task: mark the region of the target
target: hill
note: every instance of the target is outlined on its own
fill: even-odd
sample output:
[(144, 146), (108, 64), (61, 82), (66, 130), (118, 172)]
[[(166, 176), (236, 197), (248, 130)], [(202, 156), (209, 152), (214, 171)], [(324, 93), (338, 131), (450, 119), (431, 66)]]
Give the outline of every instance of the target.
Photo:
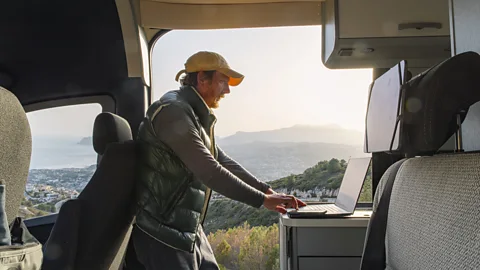
[[(281, 189), (306, 191), (310, 190), (319, 189), (335, 190), (339, 188), (341, 184), (347, 165), (346, 160), (339, 160), (334, 158), (329, 161), (323, 161), (306, 170), (302, 174), (296, 175), (292, 175), (273, 181), (269, 182), (273, 189), (277, 190)], [(369, 169), (368, 177), (370, 177), (371, 172)]]
[[(345, 160), (331, 159), (332, 160), (319, 162), (314, 166), (297, 175), (292, 175), (269, 182), (273, 189), (277, 191), (286, 191), (287, 194), (293, 194), (302, 192), (311, 191), (309, 199), (318, 201), (323, 198), (330, 197), (340, 186), (347, 164)], [(204, 226), (207, 233), (211, 232), (215, 232), (220, 229), (226, 229), (241, 225), (246, 221), (253, 226), (269, 226), (278, 222), (278, 213), (270, 211), (262, 207), (257, 209), (241, 203), (227, 199), (211, 200)], [(362, 202), (371, 202), (372, 198), (371, 181), (371, 171), (369, 170), (359, 201)]]
[(280, 142), (276, 143), (268, 142), (254, 142), (239, 144), (224, 144), (220, 141), (219, 145), (226, 153), (250, 171), (262, 181), (271, 181), (292, 174), (299, 174), (308, 168), (314, 166), (320, 160), (327, 160), (333, 157), (347, 160), (351, 157), (361, 157), (366, 155), (363, 151), (363, 147), (359, 146), (325, 143), (296, 142)]
[(294, 125), (294, 126), (286, 128), (272, 130), (251, 132), (238, 132), (233, 135), (219, 139), (217, 143), (221, 145), (244, 144), (254, 142), (268, 142), (272, 143), (287, 142), (299, 142), (322, 143), (357, 145), (363, 145), (364, 141), (363, 133), (358, 131), (345, 129), (335, 125), (314, 126), (300, 125)]

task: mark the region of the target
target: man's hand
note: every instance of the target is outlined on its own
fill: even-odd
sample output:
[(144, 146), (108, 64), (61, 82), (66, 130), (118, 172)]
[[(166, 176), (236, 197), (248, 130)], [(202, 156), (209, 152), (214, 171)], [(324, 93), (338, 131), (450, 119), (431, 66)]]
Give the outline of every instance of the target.
[(291, 195), (279, 194), (276, 193), (272, 194), (266, 194), (263, 206), (268, 209), (272, 211), (276, 211), (281, 213), (283, 214), (287, 213), (286, 207), (287, 208), (293, 208), (297, 209), (300, 207), (307, 206), (305, 205), (307, 204)]

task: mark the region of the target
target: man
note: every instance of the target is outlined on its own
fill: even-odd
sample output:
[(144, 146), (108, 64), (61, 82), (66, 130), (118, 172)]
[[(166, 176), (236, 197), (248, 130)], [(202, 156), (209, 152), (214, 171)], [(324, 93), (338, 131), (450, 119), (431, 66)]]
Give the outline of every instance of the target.
[(168, 92), (148, 108), (146, 117), (140, 126), (138, 135), (139, 149), (139, 173), (137, 193), (140, 208), (133, 233), (133, 240), (138, 259), (148, 269), (218, 269), (213, 252), (202, 228), (212, 189), (229, 198), (257, 208), (263, 206), (270, 210), (285, 213), (287, 208), (297, 208), (306, 204), (294, 197), (276, 193), (266, 184), (261, 182), (224, 153), (215, 143), (214, 128), (216, 118), (211, 109), (219, 107), (219, 101), (230, 92), (229, 86), (235, 86), (241, 83), (244, 76), (230, 68), (224, 58), (217, 53), (201, 51), (195, 54), (188, 59), (183, 70), (176, 75), (177, 82), (181, 73), (187, 73), (181, 80), (182, 87), (178, 90)]

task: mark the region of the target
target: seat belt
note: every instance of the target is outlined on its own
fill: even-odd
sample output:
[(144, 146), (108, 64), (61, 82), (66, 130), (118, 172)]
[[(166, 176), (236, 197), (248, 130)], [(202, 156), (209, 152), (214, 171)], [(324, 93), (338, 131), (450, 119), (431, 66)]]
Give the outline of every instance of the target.
[(386, 260), (385, 241), (388, 213), (391, 195), (394, 182), (398, 171), (401, 166), (407, 159), (405, 158), (393, 164), (390, 169), (391, 171), (387, 180), (378, 205), (374, 212), (372, 213), (366, 235), (365, 245), (360, 268), (362, 270), (384, 270), (386, 266)]

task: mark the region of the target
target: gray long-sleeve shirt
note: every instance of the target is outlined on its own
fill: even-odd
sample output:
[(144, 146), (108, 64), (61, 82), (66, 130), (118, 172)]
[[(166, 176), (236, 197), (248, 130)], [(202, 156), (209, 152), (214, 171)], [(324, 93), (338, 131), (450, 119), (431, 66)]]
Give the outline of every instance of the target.
[(158, 139), (170, 147), (194, 175), (197, 179), (213, 190), (225, 196), (234, 200), (239, 201), (254, 207), (262, 207), (265, 196), (264, 192), (270, 187), (266, 184), (261, 182), (239, 164), (229, 157), (218, 147), (218, 161), (214, 158), (210, 152), (205, 146), (195, 125), (182, 108), (172, 104), (163, 108), (154, 119), (153, 124)]

